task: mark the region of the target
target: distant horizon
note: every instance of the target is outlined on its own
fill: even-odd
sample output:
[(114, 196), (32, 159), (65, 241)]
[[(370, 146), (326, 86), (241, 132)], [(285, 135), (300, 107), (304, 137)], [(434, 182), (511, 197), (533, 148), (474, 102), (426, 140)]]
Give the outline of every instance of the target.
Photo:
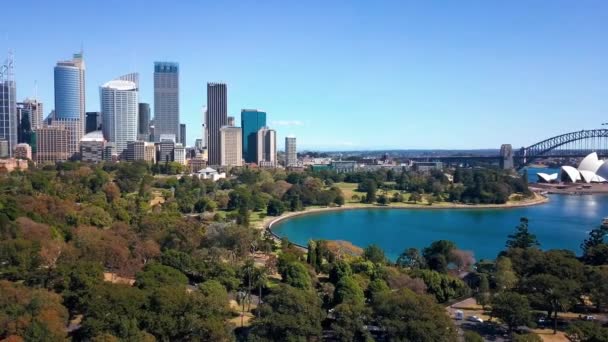
[(315, 1), (288, 4), (276, 1), (249, 3), (229, 0), (221, 3), (167, 3), (155, 0), (87, 2), (72, 0), (41, 1), (25, 0), (8, 4), (8, 13), (28, 13), (27, 26), (20, 15), (8, 15), (0, 31), (0, 51), (14, 50), (18, 101), (34, 95), (37, 83), (37, 98), (44, 103), (45, 117), (54, 107), (53, 68), (57, 61), (66, 60), (83, 49), (86, 66), (86, 111), (99, 111), (99, 87), (108, 81), (131, 71), (140, 73), (140, 102), (149, 103), (154, 113), (152, 74), (155, 61), (172, 61), (180, 64), (180, 122), (187, 124), (187, 146), (201, 136), (207, 83), (224, 82), (228, 87), (228, 115), (239, 121), (241, 109), (256, 108), (268, 113), (268, 125), (277, 131), (278, 149), (284, 149), (284, 136), (296, 136), (298, 150), (469, 149), (498, 148), (507, 142), (517, 149), (563, 133), (594, 128), (607, 121), (608, 57), (608, 3), (604, 1), (573, 2), (564, 0), (535, 3), (520, 1), (497, 3), (481, 1), (458, 3), (384, 1), (373, 6), (363, 0), (344, 3)]

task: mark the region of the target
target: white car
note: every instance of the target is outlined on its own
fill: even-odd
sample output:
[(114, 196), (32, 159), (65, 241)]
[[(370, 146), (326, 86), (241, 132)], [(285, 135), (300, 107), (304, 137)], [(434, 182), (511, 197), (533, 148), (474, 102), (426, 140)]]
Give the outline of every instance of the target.
[(483, 319), (480, 318), (476, 316), (470, 316), (466, 319), (471, 322), (482, 323), (484, 322)]

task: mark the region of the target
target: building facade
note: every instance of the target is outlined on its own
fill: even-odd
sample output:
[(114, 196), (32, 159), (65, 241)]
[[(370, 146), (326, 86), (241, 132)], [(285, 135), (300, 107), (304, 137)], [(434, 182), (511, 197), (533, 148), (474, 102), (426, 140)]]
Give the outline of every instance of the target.
[(147, 103), (139, 103), (138, 108), (138, 140), (150, 141), (150, 105)]
[(89, 132), (81, 139), (80, 144), (80, 157), (82, 161), (96, 163), (104, 161), (105, 142), (106, 144), (102, 131), (97, 131)]
[(172, 134), (179, 138), (179, 126), (180, 122), (179, 113), (179, 67), (178, 63), (170, 62), (154, 62), (154, 141), (159, 143), (161, 134)]
[(246, 163), (258, 163), (257, 154), (257, 136), (258, 132), (261, 128), (266, 127), (266, 113), (253, 109), (243, 109), (241, 112), (241, 125), (243, 132), (243, 156)]
[(68, 130), (65, 126), (58, 124), (53, 124), (55, 125), (42, 127), (36, 129), (36, 153), (35, 160), (39, 163), (53, 163), (68, 160), (71, 155), (68, 148), (70, 135)]
[(174, 148), (173, 155), (174, 161), (183, 165), (186, 165), (186, 153), (185, 148), (181, 143), (177, 143)]
[(296, 138), (294, 137), (286, 137), (285, 140), (285, 165), (286, 167), (290, 167), (297, 166), (298, 164), (297, 159)]
[(68, 152), (71, 155), (79, 153), (79, 143), (84, 134), (85, 128), (85, 65), (82, 53), (74, 54), (72, 60), (62, 61), (58, 62), (54, 69), (55, 112), (54, 120), (57, 121), (68, 130)]
[(42, 126), (43, 120), (43, 103), (36, 100), (36, 99), (27, 98), (22, 102), (17, 104), (18, 106), (23, 108), (23, 110), (28, 112), (29, 114), (30, 125), (32, 130)]
[(184, 124), (180, 124), (179, 142), (185, 147), (186, 145), (186, 125)]
[(10, 148), (10, 143), (6, 140), (0, 140), (0, 158), (9, 158), (11, 153)]
[(100, 112), (86, 112), (85, 127), (85, 134), (87, 134), (91, 132), (97, 131), (102, 129), (102, 113)]
[(156, 159), (158, 163), (172, 162), (174, 159), (174, 152), (175, 144), (174, 140), (167, 139), (162, 141), (156, 144), (157, 151), (157, 155)]
[(31, 160), (32, 158), (32, 149), (30, 145), (26, 143), (20, 143), (18, 144), (17, 144), (14, 150), (14, 157), (17, 159), (22, 159)]
[(227, 86), (223, 83), (207, 83), (207, 111), (208, 153), (208, 165), (221, 165), (221, 142), (220, 129), (227, 125)]
[(18, 121), (17, 114), (16, 91), (16, 84), (14, 78), (12, 57), (9, 54), (9, 57), (4, 65), (0, 65), (0, 140), (6, 141), (7, 143), (8, 154), (10, 155), (18, 142)]
[(125, 153), (127, 149), (128, 142), (137, 140), (137, 126), (138, 120), (137, 116), (138, 104), (138, 93), (136, 84), (130, 81), (118, 80), (113, 80), (103, 85), (100, 89), (100, 98), (101, 108), (103, 115), (103, 122), (102, 126), (103, 134), (106, 140), (115, 144), (117, 153), (119, 158), (126, 157)]
[(128, 143), (127, 160), (130, 161), (144, 161), (152, 163), (156, 162), (156, 155), (155, 144), (150, 142), (140, 141), (133, 141)]
[(220, 129), (220, 137), (221, 155), (220, 166), (242, 166), (242, 131), (240, 127), (225, 126)]
[(257, 136), (257, 162), (259, 166), (264, 167), (276, 167), (277, 156), (276, 143), (276, 131), (267, 127), (263, 127), (258, 131)]

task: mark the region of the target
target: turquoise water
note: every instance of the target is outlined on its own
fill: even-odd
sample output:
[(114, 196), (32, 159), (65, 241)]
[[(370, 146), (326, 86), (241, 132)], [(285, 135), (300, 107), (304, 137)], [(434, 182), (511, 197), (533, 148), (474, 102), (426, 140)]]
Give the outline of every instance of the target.
[(318, 213), (296, 217), (275, 224), (272, 229), (277, 235), (286, 237), (292, 241), (304, 245), (311, 239), (347, 240), (358, 246), (364, 247), (370, 244), (376, 244), (383, 248), (388, 257), (394, 260), (405, 249), (409, 247), (423, 248), (434, 241), (442, 239), (454, 241), (461, 249), (472, 250), (477, 259), (488, 258), (493, 259), (504, 247), (508, 235), (512, 233), (522, 216), (528, 217), (530, 221), (530, 230), (536, 235), (543, 249), (568, 249), (580, 254), (580, 244), (586, 238), (589, 231), (600, 224), (603, 217), (608, 216), (608, 195), (569, 196), (565, 195), (551, 195), (548, 203), (536, 206), (506, 209), (364, 209)]

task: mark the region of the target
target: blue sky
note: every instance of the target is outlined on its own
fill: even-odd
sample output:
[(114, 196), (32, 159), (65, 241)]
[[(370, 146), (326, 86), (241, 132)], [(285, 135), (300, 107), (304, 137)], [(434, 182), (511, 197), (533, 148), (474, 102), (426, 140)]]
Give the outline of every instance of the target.
[(267, 111), (269, 123), (277, 130), (281, 147), (285, 135), (297, 135), (299, 148), (330, 149), (435, 148), (455, 149), (498, 148), (501, 143), (511, 143), (518, 148), (560, 133), (595, 127), (608, 120), (608, 2), (603, 0), (577, 1), (338, 1), (251, 1), (59, 0), (47, 1), (20, 0), (3, 3), (4, 14), (0, 28), (0, 51), (14, 50), (19, 99), (33, 95), (35, 80), (47, 114), (53, 107), (53, 67), (57, 60), (67, 59), (83, 45), (87, 67), (87, 111), (99, 110), (99, 85), (119, 75), (136, 71), (141, 74), (141, 100), (153, 104), (152, 77), (154, 60), (178, 61), (181, 69), (180, 119), (188, 125), (188, 144), (201, 135), (202, 107), (206, 102), (206, 82), (221, 81), (228, 83), (228, 113), (238, 118), (241, 108), (257, 108)]

